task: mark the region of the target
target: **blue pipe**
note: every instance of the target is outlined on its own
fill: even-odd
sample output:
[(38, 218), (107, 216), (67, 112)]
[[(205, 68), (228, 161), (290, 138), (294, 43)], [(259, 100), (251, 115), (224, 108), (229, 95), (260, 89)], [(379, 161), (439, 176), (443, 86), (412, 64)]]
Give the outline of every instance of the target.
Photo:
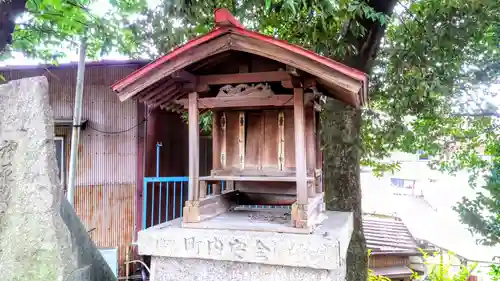
[(160, 148), (162, 145), (162, 143), (158, 142), (157, 141), (156, 148), (156, 177), (159, 177), (160, 171)]

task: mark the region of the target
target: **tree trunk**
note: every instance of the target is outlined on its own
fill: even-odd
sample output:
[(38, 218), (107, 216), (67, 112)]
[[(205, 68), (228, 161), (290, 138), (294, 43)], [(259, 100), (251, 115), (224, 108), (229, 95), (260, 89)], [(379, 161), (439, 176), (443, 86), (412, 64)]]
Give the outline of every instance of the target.
[(347, 266), (346, 281), (363, 281), (367, 280), (367, 274), (368, 262), (366, 246), (362, 228), (361, 194), (360, 183), (360, 139), (361, 111), (353, 108), (337, 100), (329, 98), (324, 106), (324, 110), (321, 114), (322, 134), (322, 140), (324, 159), (324, 177), (326, 210), (353, 212), (353, 233), (348, 249), (346, 262)]
[[(366, 244), (362, 227), (361, 193), (360, 182), (360, 165), (361, 151), (360, 146), (361, 112), (337, 100), (328, 99), (321, 116), (324, 163), (323, 169), (324, 177), (326, 210), (353, 212), (353, 231), (351, 240), (348, 248), (346, 264), (346, 281), (366, 281), (368, 276), (368, 260)], [(370, 73), (382, 38), (385, 32), (386, 27), (371, 19), (360, 17), (352, 20), (366, 28), (366, 32), (359, 38), (359, 34), (350, 32), (350, 23), (345, 35), (349, 42), (356, 48), (357, 52), (350, 56), (342, 58), (343, 63), (366, 73)], [(391, 15), (397, 0), (363, 0), (377, 12)]]
[(14, 32), (15, 22), (16, 17), (22, 13), (26, 10), (26, 4), (27, 0), (5, 0), (0, 2), (0, 55), (4, 53), (6, 47), (12, 43), (12, 33)]

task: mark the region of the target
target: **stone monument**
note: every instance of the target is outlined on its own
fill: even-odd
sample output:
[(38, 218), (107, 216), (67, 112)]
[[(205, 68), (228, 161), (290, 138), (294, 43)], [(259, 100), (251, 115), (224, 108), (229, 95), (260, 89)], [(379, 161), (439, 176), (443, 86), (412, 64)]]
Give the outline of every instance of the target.
[(74, 281), (98, 281), (117, 280), (88, 235), (86, 230), (71, 206), (64, 196), (59, 179), (55, 156), (53, 115), (49, 104), (48, 83), (46, 77), (34, 77), (10, 82), (0, 86), (0, 280), (17, 281)]
[(149, 280), (160, 281), (188, 280), (193, 281), (266, 281), (272, 280), (281, 281), (345, 281), (346, 266), (345, 262), (347, 249), (352, 231), (352, 217), (351, 213), (333, 212), (327, 212), (328, 218), (311, 234), (307, 234), (242, 230), (216, 229), (201, 229), (183, 228), (179, 219), (155, 226), (139, 233), (138, 241), (140, 254), (152, 256), (151, 265), (152, 274)]

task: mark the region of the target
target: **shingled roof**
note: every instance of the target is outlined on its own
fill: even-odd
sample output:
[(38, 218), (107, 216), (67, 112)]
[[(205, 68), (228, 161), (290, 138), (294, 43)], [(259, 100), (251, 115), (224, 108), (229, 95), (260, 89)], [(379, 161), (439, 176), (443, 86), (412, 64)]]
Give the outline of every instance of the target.
[[(167, 108), (176, 101), (189, 93), (205, 87), (196, 87), (204, 84), (199, 67), (208, 66), (214, 66), (221, 61), (221, 56), (225, 54), (238, 53), (250, 54), (281, 63), (301, 71), (313, 77), (321, 87), (327, 89), (324, 93), (347, 103), (358, 108), (367, 102), (368, 82), (368, 76), (364, 73), (333, 60), (285, 41), (247, 29), (232, 16), (227, 9), (217, 9), (214, 16), (215, 26), (213, 30), (201, 36), (191, 40), (167, 54), (159, 58), (112, 85), (112, 89), (116, 92), (120, 100), (124, 101), (131, 98), (138, 98), (140, 102), (156, 104), (162, 108)], [(152, 96), (156, 97), (162, 103), (150, 101)], [(181, 83), (183, 79), (190, 83)], [(164, 87), (169, 89), (167, 92)]]
[(386, 217), (370, 215), (364, 215), (363, 220), (363, 228), (367, 246), (372, 252), (372, 254), (377, 255), (383, 254), (388, 255), (421, 255), (416, 242), (402, 221), (392, 217)]

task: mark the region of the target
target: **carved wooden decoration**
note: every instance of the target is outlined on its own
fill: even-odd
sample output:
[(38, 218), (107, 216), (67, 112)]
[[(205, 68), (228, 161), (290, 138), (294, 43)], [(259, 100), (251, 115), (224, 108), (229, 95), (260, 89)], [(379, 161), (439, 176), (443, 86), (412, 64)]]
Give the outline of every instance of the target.
[(275, 95), (271, 88), (268, 84), (259, 84), (250, 86), (246, 84), (240, 84), (236, 86), (228, 85), (221, 87), (217, 96), (218, 97), (229, 97), (246, 96), (265, 97)]
[(282, 171), (284, 167), (285, 151), (285, 132), (284, 127), (285, 122), (284, 117), (285, 119), (284, 112), (280, 110), (278, 117), (278, 162), (279, 170)]
[(239, 145), (239, 151), (240, 169), (244, 170), (245, 166), (245, 113), (243, 112), (239, 112), (239, 139), (238, 137)]
[(226, 138), (226, 127), (227, 121), (225, 112), (223, 112), (221, 118), (220, 122), (220, 126), (222, 131), (221, 148), (220, 157), (221, 164), (221, 168), (224, 169), (226, 168)]

